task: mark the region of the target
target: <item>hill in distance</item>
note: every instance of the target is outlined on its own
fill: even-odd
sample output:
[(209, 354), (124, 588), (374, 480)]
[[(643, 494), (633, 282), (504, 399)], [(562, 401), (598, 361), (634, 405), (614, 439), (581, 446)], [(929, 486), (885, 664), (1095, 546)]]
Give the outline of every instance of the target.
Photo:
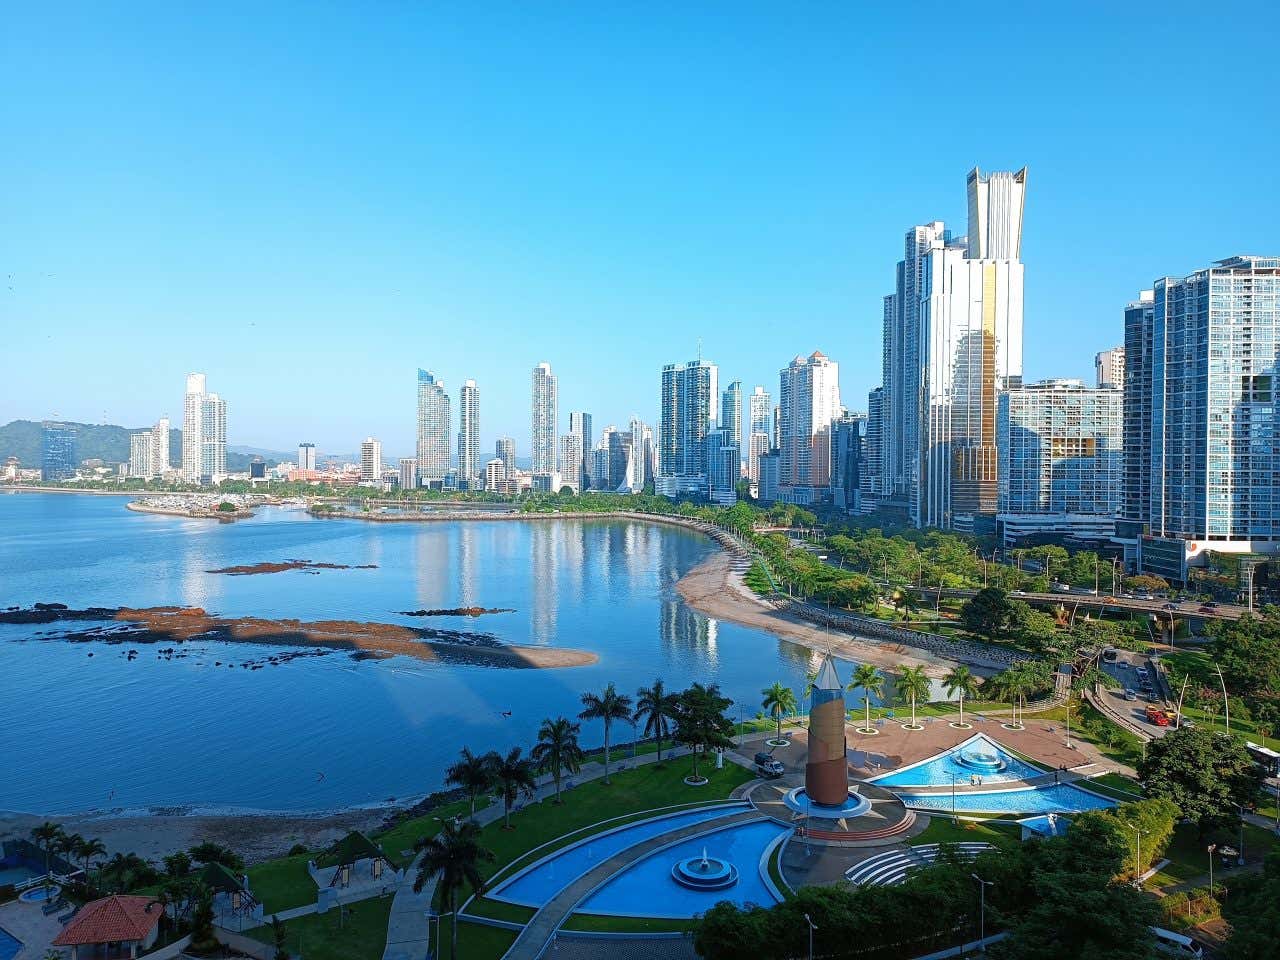
[[(147, 426), (129, 428), (117, 425), (76, 423), (63, 421), (76, 428), (76, 458), (78, 462), (89, 459), (99, 459), (108, 463), (128, 462), (130, 455), (130, 434), (151, 429)], [(15, 420), (0, 427), (0, 462), (11, 456), (16, 456), (24, 467), (37, 467), (41, 460), (41, 421)], [(227, 455), (227, 469), (232, 472), (246, 472), (254, 454), (242, 452), (245, 448), (234, 448), (229, 445)], [(170, 429), (170, 467), (181, 467), (181, 429)], [(260, 454), (269, 465), (293, 459), (291, 455), (263, 450)]]

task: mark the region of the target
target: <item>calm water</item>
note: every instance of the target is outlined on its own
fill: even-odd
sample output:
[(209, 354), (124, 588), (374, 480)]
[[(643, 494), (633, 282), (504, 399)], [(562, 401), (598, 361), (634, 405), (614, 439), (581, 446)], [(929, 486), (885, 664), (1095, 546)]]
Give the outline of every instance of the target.
[[(265, 647), (201, 643), (185, 659), (162, 660), (149, 645), (130, 663), (122, 646), (41, 641), (51, 627), (0, 627), (0, 809), (60, 812), (93, 808), (191, 804), (269, 809), (322, 809), (419, 795), (441, 786), (442, 771), (464, 744), (477, 751), (529, 745), (542, 717), (578, 713), (580, 692), (614, 681), (628, 694), (661, 675), (670, 689), (713, 680), (754, 716), (763, 686), (780, 679), (801, 692), (811, 652), (758, 631), (710, 620), (685, 606), (673, 587), (678, 578), (717, 549), (708, 539), (679, 529), (626, 521), (588, 521), (391, 524), (312, 519), (299, 510), (264, 509), (253, 519), (229, 525), (127, 512), (124, 498), (44, 494), (0, 494), (0, 607), (52, 600), (70, 605), (192, 605), (220, 615), (371, 620), (491, 632), (504, 641), (590, 649), (601, 655), (598, 665), (560, 670), (512, 670), (445, 665), (402, 658), (356, 662), (340, 651), (258, 670), (228, 669), (227, 664), (263, 658)], [(376, 564), (377, 569), (230, 577), (205, 572), (211, 568), (293, 558), (353, 565)], [(513, 608), (515, 612), (478, 618), (405, 618), (396, 610), (474, 606)], [(586, 725), (583, 736), (594, 745), (603, 737), (599, 725)]]

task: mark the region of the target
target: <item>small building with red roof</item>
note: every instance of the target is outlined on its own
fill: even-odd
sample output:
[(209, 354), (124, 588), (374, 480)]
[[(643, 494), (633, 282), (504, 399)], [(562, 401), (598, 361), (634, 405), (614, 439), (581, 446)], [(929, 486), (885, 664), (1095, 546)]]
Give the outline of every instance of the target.
[(54, 946), (72, 948), (71, 960), (87, 960), (98, 956), (135, 958), (152, 947), (157, 940), (163, 907), (147, 896), (113, 895), (84, 905), (53, 941)]

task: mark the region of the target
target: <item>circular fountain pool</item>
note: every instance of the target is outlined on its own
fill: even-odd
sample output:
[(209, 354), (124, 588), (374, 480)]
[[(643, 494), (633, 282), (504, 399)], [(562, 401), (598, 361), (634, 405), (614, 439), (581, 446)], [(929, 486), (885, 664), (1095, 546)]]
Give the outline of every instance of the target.
[(1007, 767), (1007, 763), (994, 751), (977, 748), (960, 751), (956, 756), (956, 762), (962, 766), (967, 767), (984, 774), (1002, 771)]
[(822, 817), (833, 819), (861, 816), (871, 809), (871, 801), (851, 789), (848, 794), (844, 803), (839, 805), (820, 804), (810, 799), (802, 786), (788, 792), (783, 799), (786, 806), (792, 810), (809, 816)]
[(705, 846), (700, 855), (683, 859), (673, 864), (671, 871), (673, 879), (683, 886), (699, 890), (721, 890), (732, 886), (738, 882), (739, 874), (737, 867), (725, 859), (708, 855)]
[(43, 902), (57, 898), (61, 888), (56, 885), (48, 887), (41, 885), (33, 887), (26, 890), (19, 895), (19, 901), (30, 903)]

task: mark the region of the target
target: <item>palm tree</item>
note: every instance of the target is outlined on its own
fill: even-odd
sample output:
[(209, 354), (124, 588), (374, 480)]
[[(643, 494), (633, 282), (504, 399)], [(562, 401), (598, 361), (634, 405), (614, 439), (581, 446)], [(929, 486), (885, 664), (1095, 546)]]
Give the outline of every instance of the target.
[(797, 708), (797, 701), (793, 690), (780, 682), (775, 682), (768, 687), (762, 690), (763, 699), (762, 706), (776, 721), (776, 738), (781, 740), (781, 724), (784, 716), (788, 713), (794, 712)]
[(81, 843), (85, 840), (79, 833), (68, 834), (64, 833), (53, 842), (53, 852), (60, 856), (65, 860), (71, 861), (77, 857), (76, 851)]
[(536, 787), (534, 761), (522, 755), (521, 747), (511, 749), (505, 756), (494, 754), (492, 770), (494, 779), (504, 803), (504, 829), (510, 830), (510, 812), (516, 800), (523, 796), (528, 797), (534, 794)]
[(614, 720), (627, 721), (632, 719), (632, 701), (630, 697), (617, 693), (614, 683), (609, 683), (601, 695), (589, 692), (581, 695), (581, 700), (584, 708), (578, 717), (585, 720), (601, 719), (604, 724), (604, 753), (605, 775), (602, 782), (606, 785), (611, 784), (609, 769), (611, 734), (611, 725)]
[(579, 773), (585, 754), (578, 741), (581, 726), (564, 717), (553, 720), (544, 718), (538, 733), (538, 741), (531, 751), (531, 759), (542, 769), (552, 772), (555, 785), (555, 804), (561, 804), (561, 779), (564, 771), (574, 774)]
[(50, 821), (46, 821), (31, 831), (31, 835), (38, 848), (43, 852), (45, 859), (45, 871), (47, 876), (52, 870), (51, 860), (56, 845), (66, 836), (61, 826)]
[(467, 791), (470, 803), (470, 817), (474, 820), (478, 795), (486, 791), (492, 787), (494, 780), (492, 768), (492, 754), (478, 756), (472, 753), (468, 747), (461, 749), (461, 759), (446, 770), (445, 783), (459, 787)]
[(452, 915), (450, 957), (457, 959), (457, 924), (456, 907), (458, 892), (467, 884), (475, 894), (483, 894), (486, 889), (486, 883), (480, 869), (480, 863), (495, 861), (493, 852), (479, 844), (480, 828), (472, 820), (460, 824), (455, 821), (445, 821), (437, 834), (419, 839), (414, 850), (422, 852), (413, 889), (418, 894), (433, 876), (438, 876), (437, 885), (444, 896), (448, 909)]
[(959, 695), (960, 728), (965, 728), (964, 713), (964, 704), (966, 697), (976, 695), (978, 687), (978, 679), (967, 666), (961, 664), (954, 667), (944, 678), (944, 686), (949, 696)]
[(637, 722), (644, 721), (643, 734), (647, 736), (656, 736), (658, 765), (662, 764), (662, 744), (664, 736), (670, 733), (674, 723), (678, 701), (678, 695), (665, 692), (664, 680), (657, 678), (649, 688), (642, 687), (637, 692), (637, 702), (634, 718)]
[(860, 664), (856, 669), (848, 686), (850, 690), (859, 688), (863, 690), (863, 698), (866, 711), (866, 724), (864, 728), (860, 728), (860, 732), (866, 733), (874, 731), (870, 719), (870, 695), (879, 697), (882, 693), (885, 679), (882, 673), (874, 666), (870, 664)]
[(90, 862), (93, 858), (107, 855), (107, 849), (100, 839), (95, 838), (89, 839), (80, 838), (71, 852), (83, 863), (86, 880), (89, 874)]
[(930, 682), (925, 674), (923, 665), (912, 667), (903, 667), (896, 683), (899, 700), (903, 702), (910, 701), (912, 712), (910, 728), (918, 728), (916, 717), (916, 709), (917, 701), (928, 697), (930, 692)]

